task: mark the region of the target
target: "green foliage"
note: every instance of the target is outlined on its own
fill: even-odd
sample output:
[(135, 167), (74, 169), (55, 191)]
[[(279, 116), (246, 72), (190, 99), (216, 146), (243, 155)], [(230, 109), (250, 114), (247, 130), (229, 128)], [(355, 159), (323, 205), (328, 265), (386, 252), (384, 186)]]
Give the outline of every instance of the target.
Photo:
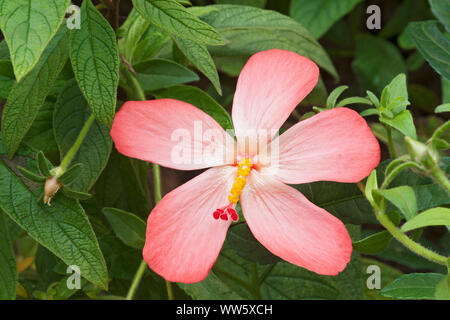
[(75, 76), (79, 86), (97, 119), (106, 126), (111, 126), (116, 107), (116, 94), (118, 82), (119, 58), (115, 34), (112, 28), (104, 17), (95, 7), (90, 0), (84, 0), (81, 9), (81, 28), (72, 30), (70, 40), (70, 56)]
[(134, 66), (137, 73), (137, 78), (145, 92), (153, 91), (171, 86), (200, 80), (197, 74), (185, 67), (173, 61), (164, 59), (153, 59), (151, 60), (141, 62)]
[(381, 38), (379, 38), (366, 34), (362, 34), (356, 40), (355, 58), (352, 65), (361, 86), (376, 93), (380, 93), (387, 84), (398, 74), (406, 72), (406, 67), (400, 52), (393, 44)]
[[(90, 116), (90, 109), (75, 80), (70, 80), (60, 93), (54, 112), (53, 124), (55, 137), (61, 154), (61, 159), (65, 156), (75, 141), (80, 131), (84, 124)], [(68, 183), (68, 186), (76, 191), (86, 192), (90, 189), (106, 165), (108, 160), (112, 145), (112, 139), (110, 138), (108, 129), (102, 124), (97, 121), (95, 121), (90, 128), (78, 151), (72, 161), (75, 164), (82, 164), (78, 178), (72, 182)]]
[(144, 247), (145, 241), (146, 225), (144, 221), (138, 217), (132, 214), (122, 210), (113, 208), (104, 208), (103, 211), (104, 214), (111, 225), (118, 238), (127, 245), (134, 248), (141, 249)]
[(407, 31), (421, 53), (427, 61), (435, 70), (438, 73), (448, 80), (450, 80), (450, 41), (439, 29), (436, 21), (425, 21), (423, 22), (415, 22), (408, 25)]
[(133, 0), (133, 4), (137, 11), (150, 21), (149, 22), (162, 29), (174, 36), (193, 41), (200, 44), (213, 45), (221, 45), (225, 44), (225, 41), (221, 35), (212, 27), (199, 19), (174, 0)]
[(17, 283), (18, 277), (17, 272), (17, 268), (14, 255), (11, 238), (10, 238), (6, 221), (5, 215), (0, 209), (0, 300), (15, 299), (16, 293)]
[(233, 5), (216, 5), (211, 7), (211, 11), (201, 16), (202, 19), (211, 25), (223, 35), (229, 41), (225, 46), (217, 47), (211, 47), (210, 49), (213, 56), (223, 56), (250, 55), (259, 51), (277, 48), (294, 51), (311, 59), (335, 77), (338, 78), (337, 72), (327, 54), (320, 45), (305, 28), (295, 21), (287, 17), (276, 12), (252, 7), (245, 7)]
[(197, 88), (192, 86), (178, 85), (154, 92), (154, 95), (158, 98), (168, 98), (180, 100), (191, 104), (195, 106), (203, 111), (212, 117), (225, 129), (233, 129), (233, 125), (229, 113), (211, 97), (203, 91)]
[(443, 225), (450, 226), (450, 209), (443, 207), (437, 207), (425, 211), (416, 216), (412, 218), (403, 225), (402, 224), (401, 230), (405, 232), (408, 231), (429, 226), (436, 226)]
[(222, 91), (220, 84), (219, 77), (213, 60), (206, 46), (204, 45), (198, 44), (192, 41), (180, 38), (175, 38), (175, 41), (178, 47), (192, 63), (195, 67), (199, 70), (211, 81), (215, 88), (217, 92), (221, 95)]
[(292, 0), (290, 7), (290, 16), (307, 28), (316, 39), (321, 37), (333, 24), (343, 16), (352, 10), (361, 0), (333, 0), (329, 1), (325, 0), (314, 1), (300, 0)]
[(361, 240), (353, 242), (353, 248), (358, 251), (362, 253), (369, 254), (375, 254), (382, 251), (386, 249), (392, 239), (392, 235), (386, 231), (382, 231), (377, 233), (376, 233), (365, 238)]
[[(106, 289), (108, 285), (106, 266), (95, 235), (83, 208), (75, 201), (58, 194), (52, 202), (51, 206), (46, 205), (39, 199), (39, 195), (42, 191), (42, 187), (32, 191), (8, 168), (2, 160), (0, 164), (0, 175), (2, 183), (0, 185), (0, 199), (1, 209), (33, 238), (51, 251), (68, 265), (78, 265), (82, 271), (82, 276), (98, 286)], [(23, 156), (30, 156), (28, 150)]]
[(382, 289), (381, 294), (384, 296), (400, 299), (434, 299), (435, 297), (436, 286), (446, 277), (442, 274), (430, 273), (413, 273), (409, 274), (403, 275), (392, 282)]
[(381, 190), (377, 191), (379, 193), (398, 208), (405, 218), (408, 220), (412, 219), (417, 213), (418, 209), (417, 208), (417, 204), (416, 197), (414, 191), (411, 187), (407, 186), (401, 186), (394, 188), (385, 190)]
[[(262, 265), (245, 259), (240, 256), (231, 248), (228, 240), (223, 247), (219, 256), (209, 277), (197, 284), (180, 284), (194, 299), (208, 299), (212, 291), (216, 293), (213, 297), (217, 299), (237, 299), (236, 294), (239, 298), (252, 299), (361, 299), (363, 294), (362, 275), (360, 260), (356, 254), (352, 254), (352, 260), (345, 270), (336, 277), (321, 276), (307, 270), (285, 262), (279, 262), (275, 264), (268, 264)], [(351, 227), (349, 232), (358, 238), (358, 228)]]
[(35, 67), (48, 44), (54, 36), (62, 23), (67, 8), (70, 2), (69, 0), (20, 0), (14, 1), (2, 0), (0, 3), (0, 27), (2, 31), (9, 48), (10, 53), (15, 75), (18, 82)]
[(19, 81), (14, 84), (8, 97), (7, 103), (2, 114), (2, 137), (10, 158), (14, 155), (20, 143), (30, 128), (46, 98), (56, 78), (66, 62), (68, 55), (68, 34), (66, 28), (61, 27), (58, 33), (49, 44), (43, 53), (38, 63), (33, 70)]

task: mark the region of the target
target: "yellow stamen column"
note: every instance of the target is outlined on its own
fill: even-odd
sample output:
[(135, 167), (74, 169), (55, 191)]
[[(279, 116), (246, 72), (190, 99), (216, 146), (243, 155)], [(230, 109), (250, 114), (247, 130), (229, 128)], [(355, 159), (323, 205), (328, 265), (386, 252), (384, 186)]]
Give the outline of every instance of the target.
[(246, 178), (250, 173), (252, 167), (252, 163), (250, 158), (244, 158), (239, 162), (238, 167), (237, 175), (234, 181), (232, 188), (230, 192), (230, 195), (228, 195), (228, 200), (232, 203), (236, 204), (239, 200), (239, 198), (246, 184)]

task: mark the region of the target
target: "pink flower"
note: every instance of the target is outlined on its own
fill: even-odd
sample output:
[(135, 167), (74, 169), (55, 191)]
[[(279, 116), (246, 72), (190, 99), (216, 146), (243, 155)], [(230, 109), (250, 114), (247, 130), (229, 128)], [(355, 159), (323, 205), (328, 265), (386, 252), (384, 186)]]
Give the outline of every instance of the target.
[[(265, 139), (248, 133), (278, 130), (301, 100), (310, 92), (317, 83), (319, 71), (315, 63), (295, 53), (276, 49), (257, 53), (250, 58), (239, 77), (233, 103), (232, 115), (237, 141), (227, 134), (213, 118), (192, 105), (172, 99), (126, 102), (115, 117), (111, 132), (117, 150), (127, 156), (182, 170), (191, 170), (212, 167), (166, 195), (153, 210), (148, 219), (146, 242), (142, 255), (150, 268), (169, 281), (191, 283), (203, 280), (208, 274), (218, 256), (231, 223), (239, 218), (235, 210), (236, 201), (240, 201), (244, 217), (255, 238), (274, 254), (291, 263), (324, 275), (337, 275), (349, 262), (352, 250), (352, 243), (344, 224), (337, 218), (312, 203), (298, 191), (286, 184), (299, 184), (322, 180), (342, 182), (357, 182), (367, 176), (379, 163), (380, 155), (379, 144), (365, 121), (358, 113), (347, 108), (337, 108), (322, 112), (293, 126), (276, 139), (270, 134)], [(224, 152), (217, 152), (211, 161), (174, 161), (174, 150), (181, 147), (172, 134), (180, 130), (192, 137), (181, 142), (182, 150), (188, 150), (188, 158), (204, 159), (205, 146)], [(258, 147), (249, 146), (248, 140), (267, 146), (271, 150), (278, 146), (278, 152), (267, 165)], [(220, 134), (205, 142), (195, 131), (195, 121), (200, 121), (203, 131), (209, 130)]]

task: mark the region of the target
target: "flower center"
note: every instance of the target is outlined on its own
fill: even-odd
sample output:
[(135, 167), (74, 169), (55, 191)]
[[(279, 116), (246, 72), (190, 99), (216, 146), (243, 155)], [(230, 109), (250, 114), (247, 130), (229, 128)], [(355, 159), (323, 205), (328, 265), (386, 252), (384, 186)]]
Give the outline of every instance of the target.
[(239, 218), (235, 210), (235, 207), (244, 188), (246, 184), (246, 178), (250, 173), (253, 166), (252, 160), (249, 158), (243, 158), (239, 161), (238, 166), (237, 175), (228, 196), (229, 204), (222, 208), (216, 209), (213, 214), (213, 216), (216, 220), (221, 219), (227, 221), (229, 215), (232, 221), (238, 221)]

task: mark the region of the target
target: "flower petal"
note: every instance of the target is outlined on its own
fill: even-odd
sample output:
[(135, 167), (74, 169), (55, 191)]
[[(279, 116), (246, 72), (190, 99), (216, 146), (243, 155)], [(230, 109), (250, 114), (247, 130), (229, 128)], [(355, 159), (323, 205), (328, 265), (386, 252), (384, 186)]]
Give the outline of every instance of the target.
[(241, 200), (242, 210), (249, 227), (256, 239), (274, 254), (291, 263), (324, 275), (336, 275), (343, 270), (350, 260), (352, 249), (352, 243), (349, 235), (343, 223), (338, 219), (324, 210), (314, 205), (301, 193), (270, 176), (253, 171), (248, 178), (248, 184), (242, 193)]
[(297, 105), (314, 87), (318, 80), (319, 70), (316, 64), (310, 60), (293, 52), (276, 49), (255, 53), (248, 61), (242, 70), (239, 77), (233, 103), (232, 117), (238, 140), (247, 135), (246, 132), (262, 130), (266, 130), (268, 135), (273, 130), (277, 131), (286, 120)]
[(231, 188), (236, 171), (236, 167), (224, 166), (210, 169), (172, 191), (163, 198), (152, 211), (149, 217), (147, 227), (146, 243), (143, 252), (145, 260), (151, 269), (166, 279), (175, 282), (191, 283), (201, 281), (207, 276), (215, 261), (223, 244), (228, 229), (231, 223), (231, 218), (226, 221), (221, 219), (215, 220), (212, 214), (216, 209), (227, 205), (227, 193)]
[(159, 164), (166, 167), (182, 170), (192, 170), (221, 165), (233, 162), (232, 156), (234, 148), (234, 140), (214, 119), (199, 109), (187, 103), (171, 99), (160, 99), (149, 101), (129, 101), (124, 104), (116, 115), (111, 130), (111, 135), (119, 152), (127, 156)]
[(278, 139), (272, 142), (273, 151), (278, 148), (278, 160), (274, 162), (279, 166), (273, 173), (284, 182), (290, 184), (306, 183), (316, 181), (357, 182), (368, 176), (373, 169), (377, 166), (380, 160), (380, 149), (379, 144), (366, 122), (357, 112), (347, 108), (336, 108), (322, 112), (295, 125), (282, 134)]

